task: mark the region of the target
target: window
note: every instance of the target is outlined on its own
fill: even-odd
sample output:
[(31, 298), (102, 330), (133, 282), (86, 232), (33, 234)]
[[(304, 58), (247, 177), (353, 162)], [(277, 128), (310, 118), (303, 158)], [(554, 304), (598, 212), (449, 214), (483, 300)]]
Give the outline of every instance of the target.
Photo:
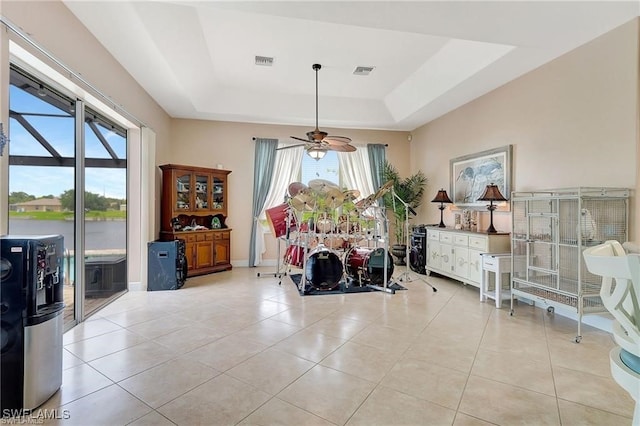
[(299, 181), (307, 185), (308, 185), (311, 180), (317, 179), (321, 179), (329, 181), (341, 187), (340, 170), (340, 165), (337, 152), (333, 151), (328, 151), (322, 159), (316, 160), (307, 155), (303, 155)]

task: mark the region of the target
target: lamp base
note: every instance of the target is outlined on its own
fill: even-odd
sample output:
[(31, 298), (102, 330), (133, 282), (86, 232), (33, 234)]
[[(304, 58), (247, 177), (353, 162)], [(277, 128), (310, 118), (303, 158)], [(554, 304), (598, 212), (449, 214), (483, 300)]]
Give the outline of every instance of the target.
[(441, 205), (441, 206), (437, 208), (439, 208), (441, 212), (441, 216), (440, 223), (438, 226), (438, 227), (443, 228), (447, 227), (446, 226), (443, 221), (443, 211), (445, 208), (442, 202)]
[(497, 206), (493, 205), (493, 201), (492, 203), (491, 201), (490, 206), (488, 206), (488, 209), (490, 213), (490, 225), (488, 229), (487, 228), (487, 233), (497, 233), (497, 231), (494, 226), (493, 223), (493, 213)]
[(497, 233), (497, 231), (493, 225), (492, 222), (491, 224), (487, 230), (486, 232), (489, 233)]

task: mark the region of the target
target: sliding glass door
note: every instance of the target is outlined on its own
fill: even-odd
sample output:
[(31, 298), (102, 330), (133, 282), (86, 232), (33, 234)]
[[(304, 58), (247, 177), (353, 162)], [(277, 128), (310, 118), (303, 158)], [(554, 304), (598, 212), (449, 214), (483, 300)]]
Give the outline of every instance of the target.
[[(17, 67), (12, 66), (10, 79), (9, 168), (9, 234), (34, 235), (63, 234), (64, 240), (65, 327), (71, 326), (79, 320), (78, 315), (87, 316), (127, 288), (126, 251), (126, 201), (127, 139), (125, 130), (74, 99), (47, 85)], [(78, 282), (84, 274), (84, 283)], [(84, 289), (78, 295), (76, 289)]]

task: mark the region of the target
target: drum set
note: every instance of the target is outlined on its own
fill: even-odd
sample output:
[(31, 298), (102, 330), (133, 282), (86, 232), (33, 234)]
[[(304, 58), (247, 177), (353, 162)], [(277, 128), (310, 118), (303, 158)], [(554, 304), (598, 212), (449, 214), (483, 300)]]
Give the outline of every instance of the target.
[(345, 288), (357, 286), (392, 292), (388, 288), (394, 269), (393, 260), (388, 249), (388, 225), (382, 208), (375, 202), (391, 190), (393, 182), (389, 181), (368, 197), (360, 199), (360, 190), (342, 190), (332, 182), (316, 178), (306, 185), (300, 182), (293, 182), (288, 186), (286, 202), (266, 210), (267, 219), (272, 232), (275, 237), (286, 242), (286, 249), (282, 260), (286, 271), (296, 267), (303, 270), (298, 287), (302, 295), (306, 290), (325, 291), (337, 290), (342, 284)]

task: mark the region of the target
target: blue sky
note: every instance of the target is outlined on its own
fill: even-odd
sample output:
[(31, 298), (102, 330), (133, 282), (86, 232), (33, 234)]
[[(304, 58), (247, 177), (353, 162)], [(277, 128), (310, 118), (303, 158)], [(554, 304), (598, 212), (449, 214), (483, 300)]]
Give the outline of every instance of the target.
[[(74, 173), (72, 168), (55, 167), (11, 166), (9, 173), (9, 192), (25, 192), (39, 197), (51, 194), (57, 196), (74, 187)], [(38, 130), (51, 145), (64, 157), (74, 157), (74, 121), (72, 117), (53, 117), (25, 116), (31, 125)], [(113, 198), (126, 199), (126, 169), (93, 169), (87, 168), (85, 173), (86, 179), (86, 191)], [(9, 151), (11, 155), (51, 156), (16, 120), (11, 119), (9, 125)], [(40, 99), (11, 85), (10, 98), (10, 109), (23, 113), (66, 114)], [(85, 157), (90, 158), (110, 158), (108, 153), (89, 127), (85, 124)], [(107, 140), (119, 158), (126, 158), (126, 140), (118, 135), (99, 126)]]

